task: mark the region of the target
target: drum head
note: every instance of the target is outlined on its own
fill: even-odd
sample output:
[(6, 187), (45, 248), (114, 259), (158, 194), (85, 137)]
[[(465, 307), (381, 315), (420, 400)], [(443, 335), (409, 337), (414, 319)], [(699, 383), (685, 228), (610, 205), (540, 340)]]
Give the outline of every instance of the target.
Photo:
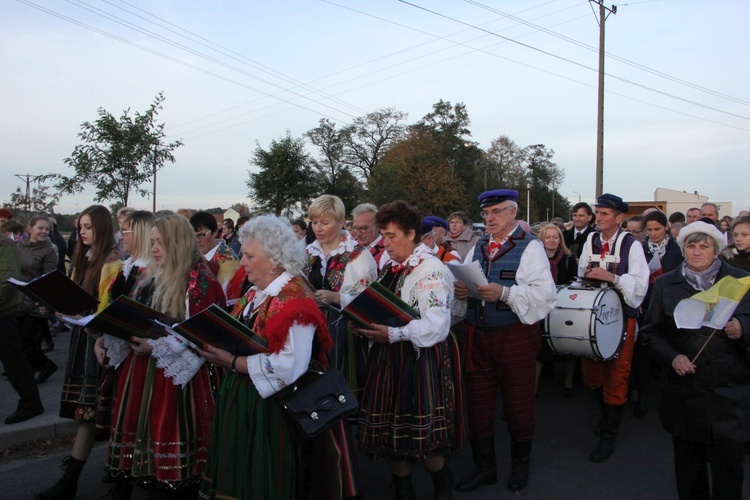
[(623, 306), (619, 296), (615, 291), (610, 289), (601, 294), (595, 304), (597, 310), (595, 314), (596, 318), (596, 324), (594, 329), (595, 345), (600, 357), (605, 360), (614, 357), (619, 351), (623, 338), (623, 334), (625, 326), (625, 318)]

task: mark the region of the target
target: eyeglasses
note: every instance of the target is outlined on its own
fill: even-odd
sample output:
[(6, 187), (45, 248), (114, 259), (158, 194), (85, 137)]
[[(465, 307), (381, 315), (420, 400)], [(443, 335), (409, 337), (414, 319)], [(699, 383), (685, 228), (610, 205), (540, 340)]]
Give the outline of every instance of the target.
[(120, 232), (122, 233), (120, 234), (131, 234), (135, 232), (132, 230), (125, 230)]
[(504, 211), (508, 209), (512, 208), (512, 205), (509, 205), (503, 208), (498, 208), (487, 211), (488, 210), (482, 210), (480, 213), (480, 218), (485, 219), (491, 215), (496, 217), (500, 215)]
[(371, 229), (371, 226), (353, 226), (352, 229), (354, 232), (361, 233), (366, 232)]
[(211, 230), (206, 230), (208, 231), (200, 232), (195, 232), (197, 239), (201, 240), (207, 238), (210, 234), (211, 236), (212, 232)]

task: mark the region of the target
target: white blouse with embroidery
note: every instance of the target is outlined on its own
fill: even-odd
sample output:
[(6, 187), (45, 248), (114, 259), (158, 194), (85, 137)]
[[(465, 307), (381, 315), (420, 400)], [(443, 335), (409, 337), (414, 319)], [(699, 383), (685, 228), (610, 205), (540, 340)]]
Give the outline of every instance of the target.
[[(350, 302), (373, 282), (377, 280), (378, 274), (378, 266), (369, 251), (365, 250), (347, 264), (344, 273), (343, 281), (339, 291), (342, 308), (347, 306)], [(342, 231), (340, 245), (326, 255), (323, 250), (321, 244), (316, 240), (305, 248), (309, 255), (320, 257), (321, 262), (321, 274), (324, 278), (327, 269), (328, 261), (334, 256), (353, 251), (357, 243), (348, 231)]]
[[(247, 356), (247, 368), (249, 376), (262, 398), (266, 398), (274, 394), (295, 381), (306, 372), (310, 362), (315, 329), (315, 325), (305, 325), (294, 322), (290, 328), (285, 344), (279, 352), (271, 354), (265, 353)], [(284, 272), (263, 290), (253, 287), (256, 292), (254, 299), (248, 304), (243, 312), (243, 317), (247, 317), (257, 311), (267, 299), (277, 296), (292, 277), (289, 273)]]
[(415, 348), (430, 347), (445, 340), (450, 332), (451, 320), (451, 307), (453, 299), (454, 281), (452, 274), (444, 264), (424, 245), (420, 243), (407, 260), (408, 264), (414, 268), (411, 273), (406, 276), (400, 292), (401, 298), (420, 313), (420, 319), (413, 320), (403, 327), (389, 327), (389, 339), (391, 343), (403, 341), (410, 341)]

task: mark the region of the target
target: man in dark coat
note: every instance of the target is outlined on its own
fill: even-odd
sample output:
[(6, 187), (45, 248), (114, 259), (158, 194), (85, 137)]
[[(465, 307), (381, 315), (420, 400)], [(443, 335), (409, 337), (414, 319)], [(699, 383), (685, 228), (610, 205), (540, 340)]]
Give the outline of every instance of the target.
[[(679, 498), (742, 498), (744, 443), (750, 441), (750, 369), (747, 356), (750, 348), (750, 293), (744, 296), (726, 326), (711, 336), (714, 329), (706, 327), (695, 329), (677, 328), (673, 313), (680, 301), (708, 288), (726, 276), (741, 278), (750, 275), (723, 262), (717, 256), (724, 243), (723, 234), (713, 226), (702, 222), (694, 222), (681, 231), (678, 242), (685, 255), (685, 264), (655, 280), (651, 300), (641, 333), (647, 346), (664, 369), (660, 414), (663, 428), (673, 436), (675, 473)], [(708, 465), (712, 476), (711, 492), (709, 494)]]
[(563, 232), (564, 241), (566, 245), (576, 257), (576, 262), (580, 257), (589, 234), (594, 231), (592, 224), (594, 217), (593, 211), (591, 206), (584, 202), (580, 202), (574, 205), (572, 212), (573, 222), (573, 227)]

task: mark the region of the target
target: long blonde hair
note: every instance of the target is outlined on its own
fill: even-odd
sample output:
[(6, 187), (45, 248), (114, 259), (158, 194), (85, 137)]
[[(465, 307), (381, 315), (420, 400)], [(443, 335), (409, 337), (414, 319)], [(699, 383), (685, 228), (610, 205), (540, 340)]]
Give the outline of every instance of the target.
[(195, 233), (191, 224), (184, 216), (173, 214), (155, 219), (152, 226), (158, 230), (160, 236), (164, 254), (161, 264), (156, 264), (152, 259), (150, 267), (151, 272), (155, 279), (154, 288), (153, 307), (181, 321), (186, 318), (186, 295), (189, 279), (189, 274), (196, 264), (204, 259), (197, 245)]
[(154, 220), (152, 212), (139, 210), (128, 213), (123, 220), (129, 223), (133, 239), (133, 247), (130, 252), (134, 260), (141, 259), (150, 260), (150, 229)]

